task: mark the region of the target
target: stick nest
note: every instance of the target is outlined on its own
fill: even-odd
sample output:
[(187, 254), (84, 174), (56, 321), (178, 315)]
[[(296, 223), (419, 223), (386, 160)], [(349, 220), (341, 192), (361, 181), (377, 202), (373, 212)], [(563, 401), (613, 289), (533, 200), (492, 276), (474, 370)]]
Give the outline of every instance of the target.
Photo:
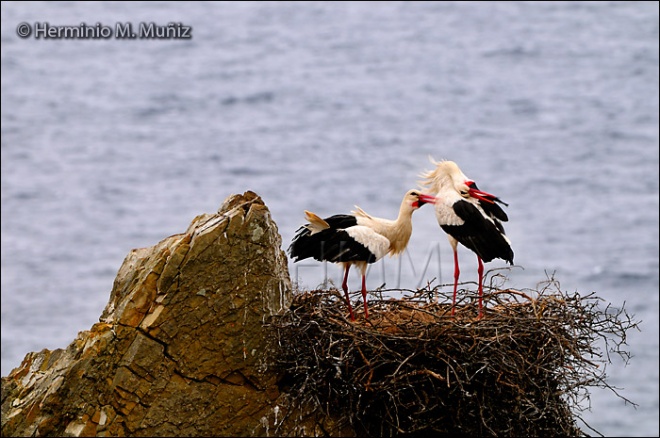
[[(281, 349), (277, 364), (284, 375), (279, 386), (290, 398), (292, 411), (304, 412), (317, 418), (333, 418), (361, 435), (378, 436), (410, 435), (537, 436), (589, 436), (576, 425), (579, 418), (588, 429), (600, 434), (584, 422), (580, 415), (589, 401), (588, 387), (605, 387), (621, 397), (606, 381), (604, 364), (610, 362), (610, 353), (616, 353), (626, 361), (631, 357), (622, 348), (626, 343), (626, 331), (637, 326), (623, 308), (601, 307), (602, 300), (594, 295), (565, 294), (560, 291), (558, 282), (550, 278), (535, 290), (521, 291), (494, 287), (484, 287), (484, 318), (477, 319), (476, 291), (461, 290), (458, 295), (471, 302), (457, 304), (455, 316), (451, 317), (451, 294), (440, 293), (441, 286), (413, 291), (399, 299), (383, 299), (381, 291), (369, 300), (369, 321), (358, 311), (354, 322), (350, 321), (343, 293), (335, 289), (306, 292), (295, 295), (291, 310), (274, 322), (276, 341)], [(361, 302), (354, 302), (354, 309), (361, 309)]]

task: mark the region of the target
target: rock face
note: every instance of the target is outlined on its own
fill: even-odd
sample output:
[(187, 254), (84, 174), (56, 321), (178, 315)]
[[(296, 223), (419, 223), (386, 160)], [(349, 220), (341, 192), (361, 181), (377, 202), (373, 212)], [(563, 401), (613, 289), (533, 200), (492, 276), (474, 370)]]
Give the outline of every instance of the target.
[(170, 236), (151, 248), (135, 249), (127, 256), (118, 272), (109, 301), (98, 323), (80, 334), (66, 349), (28, 354), (20, 366), (2, 379), (2, 436), (263, 436), (273, 433), (279, 419), (280, 432), (296, 428), (282, 428), (283, 397), (277, 385), (279, 376), (270, 367), (276, 348), (268, 334), (268, 319), (287, 310), (291, 301), (291, 289), (286, 257), (281, 248), (281, 238), (266, 206), (255, 193), (230, 196), (215, 215), (205, 214), (195, 218), (185, 233)]

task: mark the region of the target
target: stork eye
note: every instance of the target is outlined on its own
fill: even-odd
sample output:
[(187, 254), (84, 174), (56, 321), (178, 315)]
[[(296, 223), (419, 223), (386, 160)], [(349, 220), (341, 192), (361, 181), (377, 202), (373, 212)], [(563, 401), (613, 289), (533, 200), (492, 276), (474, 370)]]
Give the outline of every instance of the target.
[(416, 192), (411, 192), (412, 197), (413, 196), (417, 196), (416, 197), (420, 195)]

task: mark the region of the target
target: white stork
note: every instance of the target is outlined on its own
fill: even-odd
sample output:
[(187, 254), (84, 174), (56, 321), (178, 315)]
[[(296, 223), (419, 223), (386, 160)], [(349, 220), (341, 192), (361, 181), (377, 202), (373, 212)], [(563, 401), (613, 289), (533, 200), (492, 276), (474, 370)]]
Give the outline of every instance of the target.
[(438, 197), (435, 205), (436, 217), (441, 228), (446, 232), (454, 253), (454, 281), (452, 315), (454, 314), (458, 280), (460, 272), (458, 261), (457, 247), (459, 243), (476, 253), (478, 259), (479, 291), (479, 319), (483, 316), (482, 306), (483, 286), (483, 262), (489, 262), (496, 258), (503, 259), (512, 265), (514, 254), (501, 222), (508, 221), (507, 215), (497, 203), (509, 206), (495, 196), (478, 189), (476, 183), (465, 176), (456, 163), (449, 161), (431, 162), (437, 167), (420, 175), (425, 179), (422, 183), (430, 193)]
[(365, 318), (368, 319), (366, 280), (367, 265), (379, 260), (387, 254), (396, 255), (404, 251), (412, 233), (412, 213), (426, 203), (435, 203), (435, 197), (423, 194), (418, 190), (410, 190), (405, 194), (396, 220), (391, 220), (373, 217), (358, 207), (349, 215), (343, 214), (330, 216), (324, 219), (306, 210), (305, 215), (308, 223), (298, 229), (288, 249), (289, 254), (295, 262), (309, 258), (343, 264), (344, 271), (342, 288), (345, 293), (351, 320), (355, 320), (348, 292), (347, 280), (350, 267), (354, 265), (360, 269), (362, 278), (362, 293), (364, 305)]

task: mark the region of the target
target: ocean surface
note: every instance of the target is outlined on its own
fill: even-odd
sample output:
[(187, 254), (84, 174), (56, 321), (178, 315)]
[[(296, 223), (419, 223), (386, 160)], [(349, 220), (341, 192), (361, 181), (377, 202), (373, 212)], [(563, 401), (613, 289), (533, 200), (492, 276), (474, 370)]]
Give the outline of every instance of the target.
[[(322, 216), (349, 212), (357, 205), (375, 216), (394, 218), (404, 192), (417, 185), (419, 173), (432, 167), (427, 157), (455, 160), (467, 176), (508, 203), (506, 229), (515, 253), (515, 266), (505, 273), (507, 287), (533, 288), (550, 277), (558, 281), (563, 292), (595, 293), (614, 308), (624, 307), (641, 325), (627, 334), (628, 364), (615, 355), (606, 367), (607, 381), (637, 408), (608, 390), (592, 389), (583, 418), (604, 436), (658, 436), (659, 168), (659, 15), (657, 2), (618, 2), (456, 2), (154, 3), (2, 2), (1, 117), (2, 376), (6, 376), (28, 352), (66, 347), (81, 332), (99, 320), (121, 262), (131, 249), (153, 245), (169, 235), (182, 232), (197, 214), (215, 212), (228, 195), (253, 190), (263, 197), (277, 223), (286, 249), (307, 208)], [(430, 207), (414, 213), (414, 231), (407, 253), (398, 259), (386, 259), (371, 267), (368, 287), (411, 288), (452, 282), (452, 253)], [(290, 266), (292, 278), (302, 288), (314, 288), (327, 280), (340, 283), (340, 268), (308, 261)], [(192, 39), (120, 39), (113, 33), (128, 22), (136, 33), (143, 26), (170, 26), (183, 34), (189, 25)], [(110, 38), (57, 38), (58, 25), (112, 30)], [(476, 256), (461, 247), (461, 281), (476, 281)], [(359, 278), (354, 272), (349, 279), (351, 289), (359, 289)], [(504, 261), (488, 262), (486, 269), (502, 269)]]

